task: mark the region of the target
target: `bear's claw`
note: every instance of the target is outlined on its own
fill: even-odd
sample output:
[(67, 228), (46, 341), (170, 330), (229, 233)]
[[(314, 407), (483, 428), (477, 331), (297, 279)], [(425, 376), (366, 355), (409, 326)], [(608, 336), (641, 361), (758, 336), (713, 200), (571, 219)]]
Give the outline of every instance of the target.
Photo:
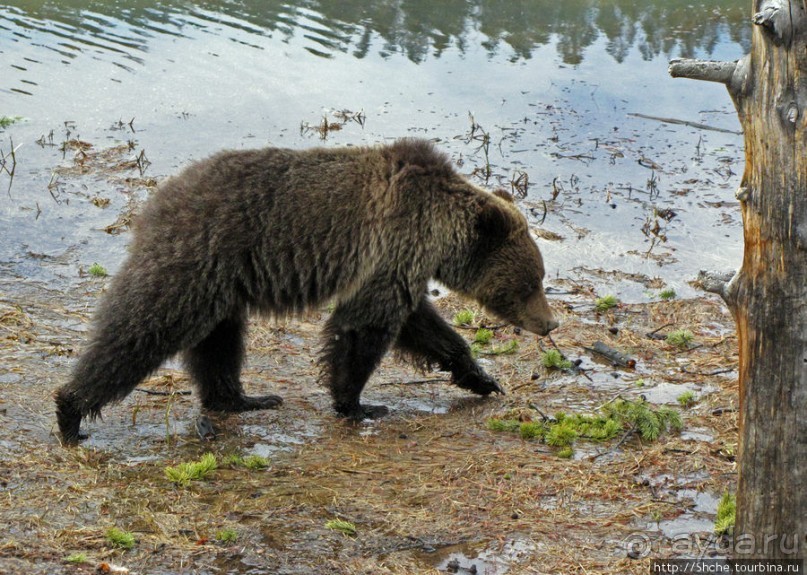
[(454, 382), (458, 387), (465, 389), (479, 395), (489, 395), (490, 393), (507, 394), (501, 386), (495, 379), (480, 369), (478, 372), (470, 372), (459, 378), (455, 377)]

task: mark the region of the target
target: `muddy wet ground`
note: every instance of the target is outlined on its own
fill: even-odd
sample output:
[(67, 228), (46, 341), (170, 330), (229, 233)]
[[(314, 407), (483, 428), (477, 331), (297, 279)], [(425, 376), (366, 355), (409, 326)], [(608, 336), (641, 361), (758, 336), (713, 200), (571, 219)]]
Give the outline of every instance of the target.
[[(212, 442), (199, 439), (194, 423), (200, 412), (181, 367), (173, 362), (100, 420), (85, 426), (91, 438), (78, 449), (63, 449), (55, 435), (51, 391), (65, 380), (85, 335), (90, 315), (107, 280), (86, 277), (65, 294), (4, 279), (0, 285), (0, 420), (0, 523), (9, 526), (0, 537), (0, 572), (91, 573), (101, 566), (145, 574), (380, 573), (647, 573), (651, 558), (720, 553), (720, 543), (711, 532), (718, 497), (735, 483), (736, 411), (736, 341), (728, 312), (714, 299), (702, 298), (622, 305), (601, 314), (594, 309), (594, 292), (578, 282), (556, 281), (552, 304), (563, 324), (549, 341), (497, 326), (493, 345), (516, 340), (517, 350), (509, 355), (482, 355), (485, 366), (508, 389), (508, 395), (480, 400), (448, 386), (438, 372), (425, 374), (389, 357), (367, 387), (366, 401), (390, 405), (393, 414), (378, 422), (355, 425), (336, 419), (317, 377), (318, 331), (328, 313), (326, 308), (287, 323), (253, 321), (245, 383), (250, 393), (278, 393), (286, 399), (281, 409), (213, 420), (219, 434)], [(558, 457), (557, 448), (486, 428), (488, 418), (516, 413), (534, 417), (559, 411), (589, 413), (615, 397), (641, 398), (680, 409), (684, 429), (648, 443), (635, 438), (598, 444), (577, 440), (571, 460)], [(223, 465), (208, 478), (179, 488), (165, 477), (165, 467), (196, 460), (209, 451), (223, 461), (229, 455), (262, 455), (270, 466), (259, 470)], [(541, 351), (554, 345), (571, 360), (582, 359), (583, 373), (551, 371), (541, 366)], [(637, 360), (636, 369), (616, 368), (584, 349), (599, 340)], [(695, 338), (684, 350), (646, 335), (660, 328), (661, 334), (677, 329), (689, 329)], [(137, 541), (131, 550), (115, 549), (105, 536), (111, 526), (131, 532)], [(469, 305), (449, 295), (436, 300), (447, 317)], [(333, 518), (352, 522), (356, 532), (350, 535), (325, 527)], [(679, 408), (675, 398), (688, 389), (697, 399), (693, 407)], [(473, 325), (498, 325), (478, 312)], [(85, 562), (71, 565), (66, 558), (82, 552)], [(219, 541), (226, 529), (235, 533), (235, 541)], [(458, 328), (471, 340), (474, 330)]]

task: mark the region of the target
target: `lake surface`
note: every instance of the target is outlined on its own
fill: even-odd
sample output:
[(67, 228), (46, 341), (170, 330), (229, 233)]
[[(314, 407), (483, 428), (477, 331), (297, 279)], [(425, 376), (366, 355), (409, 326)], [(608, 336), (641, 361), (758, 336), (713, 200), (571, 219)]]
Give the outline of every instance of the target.
[[(734, 60), (750, 49), (750, 9), (733, 1), (626, 1), (511, 2), (470, 0), (389, 2), (341, 1), (150, 2), (123, 0), (115, 2), (7, 2), (0, 7), (0, 115), (22, 119), (0, 131), (0, 149), (7, 158), (14, 148), (14, 179), (0, 173), (0, 271), (4, 276), (66, 289), (94, 261), (114, 272), (125, 253), (128, 234), (110, 235), (103, 231), (132, 200), (120, 181), (101, 174), (54, 175), (55, 168), (73, 165), (75, 150), (60, 151), (60, 143), (77, 138), (99, 149), (128, 143), (127, 157), (147, 159), (133, 175), (159, 179), (219, 149), (273, 145), (294, 147), (374, 144), (409, 135), (434, 139), (460, 164), (459, 169), (484, 186), (520, 187), (528, 176), (528, 196), (521, 204), (545, 237), (541, 242), (550, 277), (590, 279), (627, 301), (649, 298), (646, 283), (633, 281), (622, 273), (660, 279), (682, 295), (696, 293), (685, 284), (700, 269), (732, 269), (741, 264), (742, 234), (739, 206), (734, 197), (744, 163), (739, 123), (723, 86), (668, 78), (667, 61), (679, 56)], [(721, 132), (652, 119), (667, 118), (710, 125)], [(321, 134), (323, 118), (341, 128)], [(99, 197), (110, 200), (106, 208), (92, 200)]]

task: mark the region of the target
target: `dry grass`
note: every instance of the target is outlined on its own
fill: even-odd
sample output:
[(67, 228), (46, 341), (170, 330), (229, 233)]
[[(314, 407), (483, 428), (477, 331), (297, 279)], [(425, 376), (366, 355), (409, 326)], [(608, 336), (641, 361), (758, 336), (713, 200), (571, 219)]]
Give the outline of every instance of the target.
[[(677, 495), (683, 489), (720, 495), (735, 480), (731, 449), (736, 442), (736, 412), (714, 410), (735, 406), (734, 376), (717, 372), (736, 368), (736, 343), (726, 311), (709, 299), (622, 306), (599, 315), (591, 308), (568, 309), (577, 296), (554, 302), (563, 324), (551, 341), (513, 332), (477, 310), (475, 326), (494, 327), (494, 342), (518, 339), (517, 354), (484, 358), (510, 393), (502, 398), (476, 399), (431, 379), (390, 357), (368, 387), (368, 400), (392, 405), (393, 416), (372, 425), (351, 425), (334, 418), (316, 378), (317, 332), (328, 312), (280, 325), (256, 323), (251, 332), (247, 386), (284, 395), (287, 401), (279, 411), (237, 416), (215, 421), (222, 432), (212, 444), (198, 440), (190, 423), (198, 410), (192, 397), (135, 393), (89, 428), (94, 441), (80, 449), (63, 450), (52, 435), (50, 391), (63, 379), (82, 334), (64, 328), (65, 322), (86, 321), (86, 313), (61, 309), (47, 293), (38, 301), (0, 297), (0, 352), (11, 361), (0, 379), (0, 411), (6, 420), (0, 438), (6, 448), (0, 456), (0, 522), (10, 526), (0, 537), (0, 567), (7, 570), (23, 564), (28, 573), (89, 573), (104, 560), (148, 573), (244, 570), (254, 564), (256, 573), (435, 573), (449, 551), (461, 552), (471, 561), (481, 552), (492, 570), (497, 556), (509, 573), (647, 573), (650, 558), (630, 559), (621, 541), (638, 532), (659, 542), (657, 557), (671, 554), (655, 524), (689, 513), (690, 499)], [(560, 459), (546, 444), (486, 430), (486, 419), (506, 413), (590, 412), (617, 396), (635, 398), (659, 384), (684, 384), (705, 390), (696, 406), (682, 411), (686, 430), (698, 430), (707, 440), (669, 434), (650, 444), (632, 438), (621, 445), (577, 443), (575, 460)], [(209, 450), (222, 460), (228, 455), (258, 452), (270, 447), (270, 468), (261, 470), (222, 466), (207, 478), (180, 489), (165, 478), (165, 467), (196, 460)], [(637, 370), (614, 370), (583, 351), (598, 339), (637, 359)], [(583, 358), (584, 374), (546, 370), (540, 365), (541, 351), (555, 346), (571, 359)], [(694, 332), (694, 345), (684, 351), (645, 334), (667, 324)], [(183, 373), (166, 370), (143, 386), (157, 391), (190, 389)], [(113, 548), (104, 537), (110, 526), (133, 532), (138, 543), (130, 551)], [(353, 538), (325, 527), (331, 519), (343, 519), (357, 526)], [(438, 300), (446, 318), (469, 304), (448, 296)], [(89, 565), (69, 566), (63, 560), (76, 551), (87, 554)], [(238, 532), (237, 543), (222, 544), (214, 538), (224, 528)], [(470, 341), (475, 331), (459, 329)]]

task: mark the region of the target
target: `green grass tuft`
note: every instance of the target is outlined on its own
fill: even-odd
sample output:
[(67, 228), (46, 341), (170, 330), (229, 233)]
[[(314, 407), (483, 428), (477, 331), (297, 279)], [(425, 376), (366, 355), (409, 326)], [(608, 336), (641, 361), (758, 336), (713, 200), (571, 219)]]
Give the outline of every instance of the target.
[(542, 365), (548, 369), (556, 369), (560, 370), (569, 369), (573, 366), (570, 360), (565, 359), (559, 351), (555, 349), (551, 349), (543, 352), (541, 359)]
[(658, 296), (661, 300), (668, 301), (676, 298), (677, 294), (673, 288), (667, 288), (659, 292)]
[(734, 529), (736, 514), (736, 497), (728, 492), (725, 492), (718, 504), (717, 509), (717, 514), (714, 531), (718, 535), (727, 534), (731, 535)]
[(89, 561), (87, 554), (82, 552), (78, 552), (71, 554), (65, 558), (66, 562), (71, 564), (78, 565), (88, 563)]
[(528, 439), (543, 438), (546, 434), (547, 430), (544, 424), (540, 422), (521, 422), (518, 427), (519, 434), (524, 439)]
[(692, 332), (685, 329), (676, 330), (669, 333), (666, 338), (667, 343), (676, 347), (685, 348), (694, 340), (694, 336)]
[(578, 438), (579, 434), (573, 423), (569, 418), (550, 426), (544, 438), (547, 444), (556, 447), (564, 447), (569, 446)]
[(235, 468), (244, 466), (244, 458), (240, 454), (234, 453), (226, 454), (221, 461), (221, 466), (226, 467)]
[(472, 310), (464, 309), (459, 312), (454, 316), (453, 321), (455, 325), (460, 326), (468, 326), (473, 324), (475, 318), (475, 314)]
[(574, 456), (574, 449), (570, 446), (566, 446), (558, 450), (556, 454), (559, 458), (570, 459)]
[(688, 408), (692, 406), (696, 403), (696, 400), (694, 392), (688, 390), (679, 395), (676, 399), (679, 405), (683, 408)]
[(612, 295), (606, 295), (595, 300), (595, 309), (599, 312), (604, 312), (615, 307), (619, 304), (619, 299)]
[(207, 453), (200, 458), (198, 462), (183, 463), (173, 467), (168, 466), (165, 470), (165, 475), (170, 482), (182, 487), (187, 487), (191, 482), (205, 479), (218, 467), (215, 456), (211, 453)]
[(514, 432), (519, 430), (521, 423), (517, 420), (509, 419), (491, 418), (487, 420), (487, 428), (492, 431), (499, 432)]
[(655, 440), (666, 431), (679, 431), (682, 427), (682, 421), (679, 413), (671, 408), (663, 406), (654, 410), (645, 401), (630, 401), (621, 399), (605, 405), (602, 410), (607, 416), (621, 421), (626, 425), (635, 429), (644, 440)]
[(238, 534), (236, 530), (229, 528), (219, 530), (216, 534), (215, 539), (222, 543), (232, 543), (236, 542), (238, 538)]
[(115, 527), (111, 527), (106, 531), (105, 536), (108, 543), (114, 547), (124, 549), (131, 549), (135, 546), (136, 542), (134, 535), (130, 532), (124, 531)]
[(481, 328), (476, 331), (474, 342), (482, 345), (487, 344), (493, 339), (494, 333), (493, 331), (485, 328)]
[(502, 344), (498, 346), (495, 346), (486, 352), (487, 354), (492, 355), (501, 355), (512, 354), (519, 350), (519, 345), (517, 339), (511, 339)]
[(356, 535), (357, 531), (355, 524), (351, 522), (345, 520), (337, 519), (333, 519), (335, 520), (330, 520), (325, 523), (325, 527), (332, 530), (338, 531), (346, 535), (351, 536)]
[(88, 272), (90, 276), (99, 278), (108, 276), (107, 270), (101, 265), (97, 263), (93, 263), (88, 269)]
[(269, 462), (267, 458), (259, 455), (250, 455), (242, 459), (244, 460), (242, 463), (245, 468), (252, 470), (260, 470), (265, 469), (269, 467)]

